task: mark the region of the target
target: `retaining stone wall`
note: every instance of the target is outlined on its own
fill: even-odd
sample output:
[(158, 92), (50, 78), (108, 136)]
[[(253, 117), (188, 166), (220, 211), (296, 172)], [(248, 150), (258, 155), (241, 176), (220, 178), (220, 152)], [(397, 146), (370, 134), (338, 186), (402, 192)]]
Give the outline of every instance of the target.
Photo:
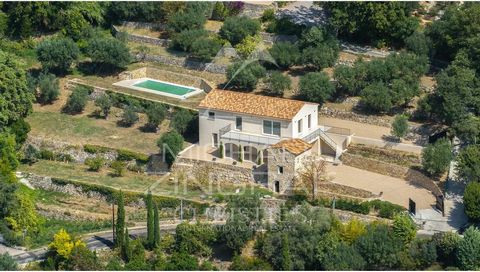
[(357, 122), (380, 126), (386, 127), (390, 127), (392, 122), (388, 119), (386, 119), (376, 116), (372, 116), (364, 115), (348, 111), (339, 110), (330, 108), (326, 106), (322, 106), (319, 112), (321, 115), (329, 117), (341, 119)]
[(157, 55), (151, 55), (145, 54), (147, 55), (139, 55), (133, 56), (138, 60), (140, 60), (160, 63), (164, 64), (177, 66), (195, 70), (211, 72), (211, 73), (226, 74), (227, 65), (223, 65), (212, 63), (204, 63), (196, 61), (185, 59), (187, 58), (169, 57)]
[(233, 165), (224, 164), (216, 162), (205, 161), (189, 159), (185, 158), (178, 158), (172, 167), (172, 172), (181, 171), (185, 173), (189, 178), (194, 179), (199, 172), (206, 171), (208, 172), (209, 180), (215, 183), (221, 182), (222, 183), (232, 183), (236, 184), (247, 183), (254, 183), (255, 181), (252, 169), (245, 168)]

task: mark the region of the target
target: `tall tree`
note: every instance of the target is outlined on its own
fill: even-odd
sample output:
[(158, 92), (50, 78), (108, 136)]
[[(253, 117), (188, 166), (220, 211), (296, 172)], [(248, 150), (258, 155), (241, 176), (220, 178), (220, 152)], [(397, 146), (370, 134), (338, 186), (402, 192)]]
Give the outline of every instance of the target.
[(282, 270), (287, 271), (289, 271), (293, 269), (293, 265), (292, 261), (289, 246), (289, 242), (288, 237), (285, 233), (282, 238), (281, 250), (282, 258)]
[(149, 191), (147, 195), (146, 201), (147, 211), (147, 242), (149, 247), (153, 247), (154, 243), (154, 212), (152, 196), (151, 191)]
[(161, 238), (160, 230), (159, 213), (157, 204), (154, 204), (154, 242), (153, 246), (156, 248), (160, 246), (160, 242)]
[(123, 240), (124, 240), (123, 244), (122, 244), (120, 249), (122, 258), (125, 262), (129, 262), (131, 258), (131, 254), (130, 239), (128, 231), (128, 228), (125, 228)]
[(124, 199), (124, 195), (122, 191), (120, 191), (117, 197), (117, 217), (115, 239), (115, 245), (117, 248), (121, 248), (124, 246), (125, 240), (125, 214)]
[(480, 230), (472, 226), (465, 231), (463, 239), (461, 239), (458, 245), (457, 254), (458, 263), (460, 268), (464, 270), (471, 270), (475, 271), (480, 270)]

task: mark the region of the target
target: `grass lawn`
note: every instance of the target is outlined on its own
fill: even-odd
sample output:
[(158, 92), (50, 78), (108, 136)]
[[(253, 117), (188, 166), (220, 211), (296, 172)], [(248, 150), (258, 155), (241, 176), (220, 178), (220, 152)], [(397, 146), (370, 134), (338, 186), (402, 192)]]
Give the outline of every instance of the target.
[(204, 186), (203, 191), (196, 186), (190, 183), (180, 186), (166, 176), (152, 176), (126, 171), (124, 177), (115, 177), (111, 176), (111, 171), (107, 168), (103, 169), (99, 172), (94, 172), (88, 171), (86, 166), (81, 164), (50, 161), (42, 160), (32, 165), (20, 164), (19, 171), (27, 173), (33, 173), (38, 175), (58, 178), (91, 184), (95, 184), (129, 191), (144, 192), (150, 187), (153, 194), (174, 197), (179, 197), (199, 201), (208, 201), (209, 197), (219, 194), (234, 194), (237, 189), (244, 193), (259, 192), (266, 194), (272, 194), (264, 188), (252, 185), (242, 185), (224, 184), (220, 185)]
[(48, 139), (48, 140), (59, 141), (75, 145), (94, 144), (119, 149), (125, 149), (147, 154), (154, 154), (158, 152), (158, 148), (155, 143), (167, 129), (167, 125), (164, 123), (158, 133), (145, 133), (140, 131), (141, 123), (130, 128), (126, 128), (117, 126), (116, 122), (118, 118), (111, 117), (110, 120), (98, 119), (90, 117), (84, 115), (74, 116), (57, 112), (50, 112), (46, 111), (40, 112), (34, 111), (27, 119), (31, 127), (31, 135)]

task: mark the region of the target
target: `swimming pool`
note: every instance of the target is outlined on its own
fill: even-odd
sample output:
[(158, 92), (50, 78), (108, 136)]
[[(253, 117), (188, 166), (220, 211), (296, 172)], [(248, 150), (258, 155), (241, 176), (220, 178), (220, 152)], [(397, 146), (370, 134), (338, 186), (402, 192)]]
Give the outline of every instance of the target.
[(192, 96), (203, 92), (203, 90), (197, 88), (185, 86), (173, 83), (157, 80), (149, 78), (139, 78), (141, 79), (125, 80), (112, 84), (114, 85), (128, 88), (141, 91), (157, 94), (165, 96), (172, 97), (180, 99), (185, 99)]

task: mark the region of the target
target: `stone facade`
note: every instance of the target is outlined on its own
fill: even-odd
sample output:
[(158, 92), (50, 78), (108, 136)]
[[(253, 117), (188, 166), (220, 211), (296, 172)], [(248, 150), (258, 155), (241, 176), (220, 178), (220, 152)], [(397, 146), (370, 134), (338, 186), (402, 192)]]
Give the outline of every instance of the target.
[(188, 178), (193, 179), (198, 179), (198, 174), (203, 172), (208, 176), (210, 181), (214, 183), (232, 183), (236, 184), (249, 183), (255, 183), (255, 181), (253, 169), (232, 165), (227, 164), (223, 164), (216, 162), (197, 160), (185, 158), (178, 158), (174, 164), (172, 168), (172, 172), (183, 172)]
[(284, 194), (290, 192), (293, 186), (296, 173), (295, 166), (296, 168), (296, 156), (293, 154), (283, 149), (279, 148), (267, 148), (268, 156), (267, 162), (268, 182), (268, 188), (272, 191), (277, 193)]

